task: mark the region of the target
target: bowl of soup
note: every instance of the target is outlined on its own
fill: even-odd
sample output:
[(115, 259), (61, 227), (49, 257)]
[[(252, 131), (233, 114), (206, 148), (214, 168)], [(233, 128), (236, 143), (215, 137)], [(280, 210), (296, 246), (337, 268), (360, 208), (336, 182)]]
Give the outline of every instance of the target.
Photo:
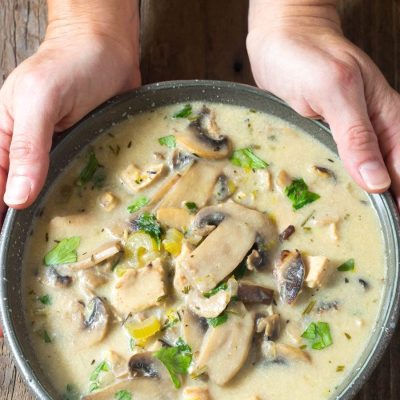
[(399, 296), (399, 223), (395, 205), (389, 194), (369, 195), (356, 186), (344, 170), (327, 126), (301, 117), (276, 97), (250, 86), (215, 81), (183, 81), (149, 85), (108, 102), (73, 127), (52, 152), (48, 179), (38, 201), (27, 210), (8, 212), (2, 233), (1, 262), (1, 309), (5, 333), (20, 370), (36, 396), (43, 399), (196, 400), (268, 400), (305, 399), (351, 399), (380, 360), (397, 323)]

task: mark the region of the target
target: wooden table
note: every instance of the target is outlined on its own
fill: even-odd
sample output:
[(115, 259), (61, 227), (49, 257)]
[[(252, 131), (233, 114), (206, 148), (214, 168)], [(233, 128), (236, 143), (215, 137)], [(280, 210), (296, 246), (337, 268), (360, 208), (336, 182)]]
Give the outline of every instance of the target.
[[(245, 48), (245, 40), (247, 28), (247, 0), (148, 0), (142, 2), (142, 71), (144, 83), (166, 80), (199, 78), (227, 80), (254, 84)], [(396, 89), (400, 90), (400, 2), (396, 0), (343, 0), (340, 5), (345, 33), (351, 40), (366, 51), (380, 67), (388, 80)], [(0, 84), (17, 64), (34, 52), (44, 35), (46, 23), (45, 0), (0, 0)], [(356, 399), (361, 400), (400, 400), (400, 328), (377, 369)], [(34, 398), (29, 393), (14, 365), (6, 344), (0, 338), (0, 400), (26, 400)]]

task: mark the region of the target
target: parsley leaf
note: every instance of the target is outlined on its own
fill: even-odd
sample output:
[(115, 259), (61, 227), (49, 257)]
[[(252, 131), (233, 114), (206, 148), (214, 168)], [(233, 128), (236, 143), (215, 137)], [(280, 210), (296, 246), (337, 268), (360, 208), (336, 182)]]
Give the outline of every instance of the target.
[(192, 352), (190, 347), (180, 338), (179, 338), (174, 347), (166, 347), (162, 348), (154, 353), (155, 357), (159, 359), (164, 365), (167, 369), (170, 375), (172, 381), (174, 385), (177, 389), (181, 387), (181, 382), (178, 375), (186, 375), (192, 360)]
[(247, 146), (247, 148), (238, 149), (234, 151), (232, 155), (230, 160), (232, 164), (246, 169), (263, 169), (267, 168), (269, 164), (257, 156), (251, 148)]
[(148, 197), (144, 196), (139, 196), (141, 197), (136, 198), (131, 205), (130, 204), (127, 208), (130, 213), (133, 213), (137, 211), (148, 204), (149, 204), (150, 201)]
[(39, 296), (38, 299), (43, 305), (51, 305), (52, 303), (50, 295), (46, 294), (47, 295)]
[(81, 172), (76, 182), (77, 186), (83, 186), (89, 182), (91, 181), (94, 176), (95, 173), (100, 166), (99, 162), (98, 161), (94, 152), (92, 151), (89, 156), (87, 163)]
[(223, 324), (224, 323), (228, 320), (228, 315), (225, 311), (216, 317), (212, 318), (207, 318), (207, 321), (209, 325), (215, 328), (216, 327)]
[(120, 390), (114, 394), (114, 399), (119, 400), (132, 400), (132, 394), (126, 390)]
[(91, 374), (89, 378), (90, 381), (89, 392), (92, 392), (100, 388), (100, 386), (99, 377), (102, 372), (107, 372), (110, 370), (108, 365), (106, 361), (101, 361), (93, 371)]
[(75, 386), (71, 384), (67, 384), (66, 387), (66, 389), (62, 396), (62, 399), (65, 400), (79, 400), (80, 398), (80, 394), (76, 387)]
[(219, 292), (219, 291), (223, 290), (227, 290), (228, 286), (227, 282), (223, 282), (219, 284), (214, 288), (207, 292), (203, 293), (203, 296), (207, 298), (209, 298), (213, 296)]
[(351, 258), (342, 264), (336, 269), (341, 272), (353, 271), (355, 267), (355, 262), (353, 258)]
[(152, 214), (146, 212), (137, 218), (133, 223), (135, 230), (140, 230), (150, 235), (155, 240), (160, 248), (162, 230), (160, 225), (156, 219), (156, 217)]
[(190, 104), (186, 104), (183, 108), (174, 114), (173, 113), (173, 118), (185, 118), (189, 117), (192, 113), (192, 107)]
[(48, 266), (72, 263), (77, 261), (77, 249), (80, 243), (80, 237), (75, 236), (68, 238), (64, 239), (60, 242), (51, 250), (45, 255), (44, 260), (45, 265)]
[(185, 202), (185, 204), (184, 204), (188, 211), (192, 214), (196, 214), (198, 210), (198, 207), (196, 203), (194, 202)]
[(305, 338), (309, 341), (309, 345), (314, 349), (319, 350), (323, 349), (329, 346), (333, 343), (331, 335), (330, 330), (329, 324), (325, 322), (312, 322), (304, 332), (301, 337)]
[(169, 148), (175, 148), (176, 146), (176, 139), (174, 135), (166, 135), (168, 136), (160, 137), (158, 140), (159, 144), (162, 145), (166, 146)]
[(308, 186), (302, 178), (299, 179), (294, 179), (290, 185), (285, 188), (285, 193), (292, 203), (293, 209), (297, 210), (303, 207), (308, 204), (313, 202), (320, 198), (318, 194), (308, 191)]

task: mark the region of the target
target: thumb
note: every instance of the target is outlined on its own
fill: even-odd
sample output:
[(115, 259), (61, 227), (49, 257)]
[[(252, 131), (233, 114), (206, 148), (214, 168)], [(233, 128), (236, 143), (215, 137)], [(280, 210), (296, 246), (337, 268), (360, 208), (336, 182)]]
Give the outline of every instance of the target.
[(26, 93), (18, 97), (14, 105), (13, 116), (14, 120), (12, 136), (9, 155), (9, 170), (4, 198), (4, 201), (11, 207), (19, 209), (29, 206), (37, 197), (45, 181), (48, 169), (51, 144), (55, 118), (55, 111), (54, 102), (43, 92), (36, 92), (35, 96), (30, 96)]
[(329, 124), (338, 147), (339, 154), (347, 170), (357, 184), (369, 192), (376, 193), (385, 191), (390, 186), (391, 180), (383, 159), (376, 134), (372, 126), (368, 113), (363, 90), (355, 90), (353, 88), (345, 91), (341, 91), (330, 99), (323, 109), (322, 114)]

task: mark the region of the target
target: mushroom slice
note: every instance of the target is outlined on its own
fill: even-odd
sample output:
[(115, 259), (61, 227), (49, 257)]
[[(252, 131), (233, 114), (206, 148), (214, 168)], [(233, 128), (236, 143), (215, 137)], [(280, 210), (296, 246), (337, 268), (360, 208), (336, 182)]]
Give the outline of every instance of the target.
[(252, 339), (254, 328), (254, 317), (247, 311), (242, 303), (238, 302), (234, 307), (230, 308), (229, 316), (226, 322), (216, 327), (209, 327), (204, 339), (199, 356), (196, 362), (196, 369), (201, 371), (205, 370), (211, 381), (219, 385), (223, 385), (230, 381), (238, 372), (245, 362), (248, 356)]
[(186, 298), (186, 302), (190, 310), (194, 313), (201, 317), (208, 318), (214, 318), (221, 314), (225, 309), (233, 296), (235, 296), (238, 290), (238, 283), (234, 278), (230, 278), (227, 283), (227, 289), (218, 291), (217, 293), (209, 297), (204, 296), (196, 290), (191, 290)]
[(106, 243), (102, 245), (96, 249), (87, 257), (79, 261), (74, 263), (68, 264), (68, 267), (74, 270), (81, 270), (91, 268), (100, 263), (112, 257), (122, 251), (121, 245), (119, 241), (111, 241), (113, 242)]
[(281, 325), (280, 327), (280, 318), (279, 314), (273, 314), (268, 316), (265, 319), (266, 326), (265, 327), (264, 333), (266, 337), (270, 340), (275, 340), (279, 337)]
[(204, 337), (204, 336), (208, 329), (208, 324), (205, 319), (200, 317), (193, 313), (187, 308), (182, 310), (181, 317), (182, 318), (181, 329), (182, 336), (185, 342), (191, 347), (194, 357), (198, 356)]
[(183, 400), (210, 400), (210, 397), (209, 392), (207, 387), (203, 386), (204, 387), (194, 386), (189, 386), (191, 387), (186, 387), (183, 391)]
[(219, 132), (219, 128), (215, 121), (215, 115), (208, 108), (204, 107), (197, 119), (189, 124), (188, 132), (184, 133), (179, 133), (175, 135), (177, 144), (183, 147), (188, 151), (200, 157), (214, 160), (226, 158), (231, 154), (231, 143), (227, 136), (221, 135)]
[(336, 182), (337, 178), (334, 172), (331, 170), (325, 167), (324, 167), (313, 165), (310, 170), (318, 176), (326, 179), (329, 178)]
[(204, 207), (211, 195), (216, 181), (222, 169), (222, 165), (219, 163), (213, 163), (202, 161), (198, 161), (191, 166), (177, 181), (163, 197), (159, 203), (158, 208), (174, 207), (179, 209), (186, 202), (195, 202), (199, 208)]
[(126, 377), (129, 373), (128, 364), (126, 359), (116, 352), (112, 350), (108, 350), (106, 355), (106, 359), (108, 360), (111, 365), (111, 369), (113, 373), (116, 378), (121, 378)]
[(329, 261), (327, 257), (323, 256), (305, 256), (304, 261), (307, 272), (305, 280), (305, 285), (313, 289), (318, 288), (324, 286), (332, 273), (334, 269), (332, 264)]
[(191, 227), (191, 233), (202, 233), (209, 226), (218, 225), (200, 245), (186, 257), (179, 261), (183, 271), (194, 288), (201, 292), (207, 292), (211, 290), (237, 267), (257, 241), (264, 248), (266, 243), (274, 239), (276, 235), (272, 224), (265, 214), (237, 204), (233, 202), (229, 202), (215, 206), (206, 207), (199, 211), (194, 220)]
[(165, 208), (158, 208), (156, 216), (158, 221), (163, 225), (181, 230), (181, 229), (189, 227), (194, 216), (190, 214), (188, 210), (181, 208), (167, 207)]
[(303, 362), (310, 363), (311, 361), (309, 354), (298, 348), (285, 344), (279, 343), (275, 343), (266, 339), (262, 344), (261, 348), (264, 356), (267, 360), (272, 362), (280, 360), (293, 361), (299, 361)]
[(159, 300), (165, 296), (164, 277), (164, 271), (160, 259), (156, 259), (146, 266), (142, 268), (134, 269), (128, 269), (121, 278), (116, 281), (113, 293), (113, 304), (116, 310), (126, 315), (132, 312), (139, 312), (145, 310), (158, 304)]
[(180, 171), (188, 167), (193, 163), (195, 158), (192, 154), (184, 152), (178, 149), (175, 149), (171, 155), (170, 164), (170, 165), (174, 171)]
[(235, 192), (236, 188), (235, 184), (224, 174), (223, 174), (218, 177), (216, 184), (214, 188), (214, 197), (217, 201), (218, 202), (222, 202), (227, 200)]
[(280, 170), (275, 180), (275, 185), (279, 188), (281, 192), (284, 192), (285, 188), (291, 184), (292, 180), (291, 178), (285, 170)]
[(159, 378), (164, 369), (161, 363), (155, 358), (151, 352), (141, 352), (143, 353), (138, 353), (132, 356), (129, 361), (129, 371), (132, 377), (140, 377)]
[(305, 274), (305, 267), (301, 256), (298, 250), (293, 251), (283, 250), (277, 263), (274, 270), (274, 274), (277, 281), (277, 284), (280, 295), (282, 301), (291, 304), (295, 301), (302, 288)]
[[(77, 332), (76, 338), (80, 346), (84, 347), (91, 346), (102, 341), (108, 331), (110, 316), (104, 301), (99, 297), (95, 297), (90, 300), (86, 308), (83, 303), (79, 303), (78, 318), (80, 322), (80, 327), (79, 332)], [(85, 312), (90, 313), (86, 319), (85, 317)]]
[(238, 297), (243, 303), (248, 304), (261, 304), (270, 305), (273, 300), (274, 291), (266, 287), (260, 286), (253, 283), (249, 282), (240, 281), (239, 284), (237, 293)]
[(44, 283), (56, 288), (65, 288), (70, 286), (72, 282), (72, 277), (67, 275), (62, 275), (57, 271), (55, 267), (51, 266), (47, 268), (46, 267), (44, 278)]
[(133, 164), (128, 165), (120, 174), (120, 179), (123, 185), (131, 192), (135, 193), (155, 182), (165, 174), (167, 170), (165, 164), (161, 163), (162, 164), (157, 164), (146, 167), (143, 171), (138, 168)]

